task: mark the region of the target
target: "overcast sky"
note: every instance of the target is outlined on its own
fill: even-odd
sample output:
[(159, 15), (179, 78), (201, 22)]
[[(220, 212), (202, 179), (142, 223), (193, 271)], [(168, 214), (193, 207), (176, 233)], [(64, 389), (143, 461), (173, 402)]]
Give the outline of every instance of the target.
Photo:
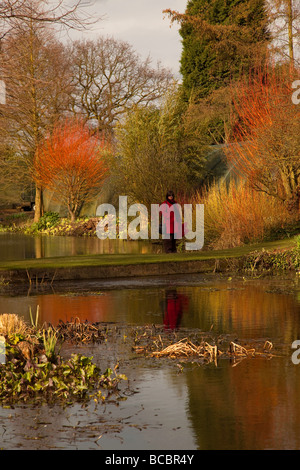
[(89, 31), (78, 34), (82, 38), (95, 38), (100, 34), (106, 36), (108, 35), (118, 39), (124, 40), (131, 44), (136, 52), (140, 54), (143, 59), (150, 56), (153, 61), (154, 66), (158, 60), (164, 66), (170, 68), (177, 77), (179, 77), (179, 62), (181, 55), (182, 46), (177, 24), (171, 25), (169, 18), (162, 13), (164, 9), (172, 9), (183, 13), (185, 11), (187, 0), (94, 0), (93, 6), (89, 9), (99, 16), (103, 17), (98, 26)]

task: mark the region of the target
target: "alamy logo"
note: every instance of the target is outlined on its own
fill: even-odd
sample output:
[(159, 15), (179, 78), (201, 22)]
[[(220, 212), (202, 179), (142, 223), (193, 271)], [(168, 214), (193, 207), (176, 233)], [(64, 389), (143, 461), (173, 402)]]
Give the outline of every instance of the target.
[(296, 350), (292, 355), (292, 360), (293, 364), (298, 365), (300, 362), (300, 357), (299, 359), (300, 351), (300, 340), (294, 340), (292, 344), (292, 349), (296, 349)]
[[(204, 244), (204, 204), (196, 204), (194, 216), (192, 204), (184, 204), (182, 209), (181, 205), (176, 203), (169, 207), (168, 204), (152, 204), (150, 213), (145, 205), (137, 203), (128, 207), (127, 196), (119, 196), (118, 225), (118, 238), (136, 240), (141, 239), (146, 240), (148, 239), (155, 240), (159, 239), (161, 232), (163, 240), (170, 238), (171, 224), (173, 225), (172, 230), (175, 239), (186, 238), (185, 246), (186, 250), (200, 250)], [(117, 239), (117, 211), (113, 205), (105, 203), (98, 206), (96, 216), (101, 218), (97, 225), (96, 232), (99, 239)], [(136, 217), (128, 223), (128, 217)], [(193, 221), (194, 219), (195, 230), (193, 230)]]
[(293, 104), (297, 105), (300, 104), (300, 80), (295, 80), (292, 84), (292, 88), (295, 89), (296, 89), (296, 91), (292, 93), (292, 100)]
[(5, 338), (2, 336), (0, 336), (0, 364), (5, 364), (6, 360), (6, 351)]

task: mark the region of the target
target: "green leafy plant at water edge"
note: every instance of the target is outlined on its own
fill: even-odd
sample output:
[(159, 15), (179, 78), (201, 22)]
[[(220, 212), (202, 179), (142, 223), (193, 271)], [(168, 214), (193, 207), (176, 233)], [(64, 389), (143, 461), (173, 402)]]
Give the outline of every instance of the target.
[(59, 220), (60, 217), (58, 213), (49, 211), (51, 212), (46, 212), (39, 220), (37, 223), (37, 229), (40, 230), (44, 230), (51, 227), (55, 226)]
[(92, 362), (92, 358), (86, 357), (79, 354), (73, 354), (70, 359), (64, 361), (60, 356), (55, 355), (55, 363), (47, 357), (48, 350), (31, 358), (25, 358), (20, 349), (20, 345), (25, 342), (22, 336), (14, 336), (7, 339), (6, 350), (7, 360), (5, 364), (0, 364), (0, 404), (9, 406), (18, 402), (50, 402), (58, 401), (64, 404), (70, 404), (76, 401), (84, 401), (93, 398), (96, 402), (105, 401), (106, 397), (101, 390), (105, 389), (109, 393), (117, 390), (119, 382), (127, 378), (123, 375), (113, 374), (112, 369), (107, 369), (104, 373)]
[(49, 211), (50, 212), (47, 212), (40, 218), (38, 222), (33, 223), (31, 226), (24, 230), (25, 233), (33, 233), (37, 232), (44, 231), (55, 226), (59, 221), (60, 217), (58, 213)]
[(48, 329), (47, 331), (43, 330), (42, 334), (43, 344), (45, 352), (46, 357), (52, 362), (56, 359), (57, 355), (56, 349), (58, 340), (57, 336), (54, 330)]
[(292, 270), (299, 271), (300, 267), (300, 237), (297, 237), (296, 242), (296, 246), (291, 249), (280, 250), (266, 251), (268, 250), (255, 251), (246, 256), (243, 266), (244, 270), (253, 272), (258, 270), (265, 271), (281, 271)]

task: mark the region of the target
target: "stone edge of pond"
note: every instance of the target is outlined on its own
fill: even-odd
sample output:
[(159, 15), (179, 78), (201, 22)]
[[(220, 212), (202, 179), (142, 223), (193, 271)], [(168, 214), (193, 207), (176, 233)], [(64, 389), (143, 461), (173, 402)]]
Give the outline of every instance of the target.
[(142, 264), (83, 266), (49, 268), (45, 267), (40, 267), (26, 269), (0, 270), (0, 276), (3, 282), (18, 283), (53, 283), (59, 281), (91, 280), (94, 279), (110, 279), (151, 276), (159, 276), (179, 274), (193, 274), (228, 270), (228, 260), (204, 259), (206, 260), (175, 261), (177, 262), (168, 261), (157, 263)]

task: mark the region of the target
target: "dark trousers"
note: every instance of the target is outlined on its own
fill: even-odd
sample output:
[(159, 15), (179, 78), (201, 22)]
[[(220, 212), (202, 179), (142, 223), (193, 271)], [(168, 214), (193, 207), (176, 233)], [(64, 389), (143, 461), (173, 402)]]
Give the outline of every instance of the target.
[(169, 239), (163, 239), (164, 252), (167, 253), (173, 253), (177, 252), (176, 241), (176, 240), (173, 233), (171, 233)]

